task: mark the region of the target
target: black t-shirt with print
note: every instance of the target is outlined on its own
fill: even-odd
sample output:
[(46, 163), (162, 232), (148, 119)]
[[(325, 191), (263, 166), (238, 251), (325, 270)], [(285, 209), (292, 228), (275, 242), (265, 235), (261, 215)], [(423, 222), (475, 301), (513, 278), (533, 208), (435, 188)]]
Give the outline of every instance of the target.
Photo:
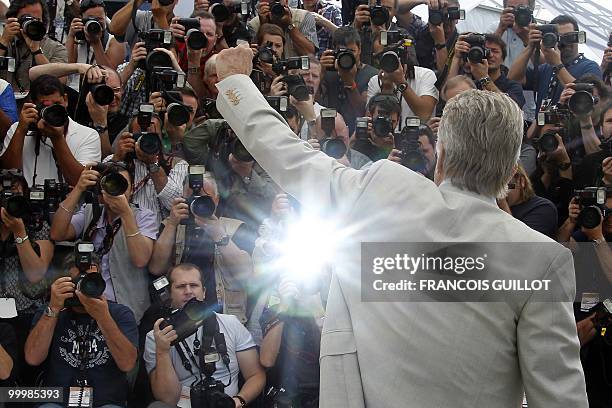
[[(88, 348), (85, 377), (93, 389), (94, 406), (100, 406), (106, 404), (113, 404), (125, 406), (128, 392), (128, 385), (126, 374), (118, 368), (101, 331), (96, 322), (88, 315), (73, 312), (69, 309), (61, 312), (54, 332), (52, 342), (50, 347), (45, 382), (45, 386), (54, 387), (65, 387), (64, 400), (68, 400), (68, 387), (74, 386), (79, 378), (81, 359), (80, 351), (83, 344)], [(134, 346), (138, 347), (138, 328), (132, 311), (126, 306), (109, 302), (109, 312), (119, 329)], [(41, 318), (42, 310), (37, 313), (34, 319), (33, 326)]]

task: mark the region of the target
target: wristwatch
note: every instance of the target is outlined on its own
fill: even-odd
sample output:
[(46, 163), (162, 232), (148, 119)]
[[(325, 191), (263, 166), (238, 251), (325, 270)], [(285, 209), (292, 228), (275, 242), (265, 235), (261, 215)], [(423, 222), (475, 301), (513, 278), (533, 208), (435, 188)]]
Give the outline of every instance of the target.
[(151, 163), (147, 165), (148, 171), (151, 173), (157, 173), (161, 168), (158, 163)]
[(15, 243), (19, 245), (24, 243), (25, 241), (29, 239), (28, 235), (26, 235), (26, 236), (22, 238), (20, 237), (16, 237), (15, 239)]
[(476, 81), (476, 85), (481, 89), (483, 89), (487, 84), (491, 82), (491, 78), (487, 76)]
[(593, 242), (595, 245), (593, 246), (597, 247), (606, 242), (605, 238), (602, 238), (598, 239), (594, 239)]
[(295, 30), (295, 25), (291, 23), (291, 25), (290, 23), (287, 27), (287, 32), (291, 32), (294, 28)]
[(42, 49), (39, 48), (38, 50), (31, 52), (32, 56), (37, 56), (35, 55), (43, 54)]
[(108, 127), (106, 126), (98, 125), (94, 124), (94, 128), (100, 135), (108, 130)]
[(47, 317), (56, 318), (59, 316), (59, 312), (54, 312), (48, 304), (47, 306), (44, 313)]
[(235, 398), (239, 400), (241, 405), (241, 408), (246, 407), (247, 405), (246, 401), (243, 397), (239, 395), (236, 395), (232, 398)]
[(554, 67), (554, 69), (557, 73), (561, 71), (566, 66), (562, 63), (557, 65)]
[(403, 92), (407, 89), (408, 85), (407, 83), (403, 83), (399, 85), (398, 84), (397, 89), (398, 91), (403, 94)]
[(435, 44), (434, 46), (436, 50), (440, 50), (444, 48), (446, 48), (446, 44), (445, 43), (441, 43), (439, 44)]

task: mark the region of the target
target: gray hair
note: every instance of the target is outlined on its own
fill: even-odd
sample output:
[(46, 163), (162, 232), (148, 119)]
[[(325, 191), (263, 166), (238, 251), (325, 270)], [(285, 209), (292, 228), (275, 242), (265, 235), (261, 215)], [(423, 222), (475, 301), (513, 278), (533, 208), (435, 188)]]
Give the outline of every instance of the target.
[(439, 142), (443, 144), (445, 151), (443, 165), (444, 177), (460, 188), (486, 196), (501, 197), (507, 192), (507, 184), (513, 174), (513, 168), (518, 162), (523, 134), (523, 121), (522, 112), (511, 98), (503, 94), (486, 91), (468, 90), (451, 99), (445, 106), (438, 133)]

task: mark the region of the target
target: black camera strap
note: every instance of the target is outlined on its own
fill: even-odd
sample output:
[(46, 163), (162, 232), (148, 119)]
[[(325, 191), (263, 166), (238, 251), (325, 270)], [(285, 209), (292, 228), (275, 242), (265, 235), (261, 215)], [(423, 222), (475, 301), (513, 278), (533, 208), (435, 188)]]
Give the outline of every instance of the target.
[(199, 359), (201, 370), (204, 373), (205, 377), (212, 377), (216, 369), (216, 363), (219, 358), (209, 358), (216, 354), (219, 356), (225, 365), (230, 375), (228, 384), (224, 384), (224, 387), (228, 387), (231, 383), (231, 372), (229, 367), (230, 361), (224, 335), (220, 331), (216, 313), (212, 313), (204, 322), (202, 334), (202, 346), (199, 353)]
[[(558, 87), (560, 83), (558, 76), (559, 71), (557, 67), (553, 67), (553, 70), (546, 93), (542, 99), (543, 100), (549, 99), (555, 94)], [(584, 54), (579, 54), (575, 59), (568, 64), (564, 64), (566, 69), (568, 69), (573, 66), (579, 63), (580, 61), (585, 60)], [(535, 75), (536, 79), (538, 73), (536, 70)]]
[[(100, 256), (106, 255), (110, 250), (114, 241), (115, 236), (121, 227), (122, 223), (120, 217), (111, 224), (107, 224), (105, 228), (105, 235), (103, 239), (103, 246), (95, 251)], [(95, 202), (92, 206), (94, 215), (83, 235), (83, 240), (93, 242), (93, 238), (95, 234), (97, 224), (102, 214), (102, 210), (100, 204)]]
[[(176, 347), (178, 353), (182, 363), (184, 367), (192, 376), (196, 377), (194, 383), (198, 381), (197, 375), (193, 371), (193, 367), (197, 368), (200, 375), (200, 380), (202, 373), (199, 366), (198, 361), (195, 356), (195, 354), (199, 354), (200, 348), (200, 341), (198, 338), (198, 329), (195, 334), (194, 345), (194, 353), (191, 349), (185, 340), (181, 341)], [(185, 351), (182, 351), (184, 347)]]

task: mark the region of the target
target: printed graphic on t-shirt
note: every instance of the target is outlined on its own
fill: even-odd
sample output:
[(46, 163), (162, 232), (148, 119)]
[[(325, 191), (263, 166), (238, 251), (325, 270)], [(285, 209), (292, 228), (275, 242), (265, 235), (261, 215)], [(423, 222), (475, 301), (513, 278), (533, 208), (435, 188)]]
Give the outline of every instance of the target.
[[(81, 363), (81, 356), (83, 352), (80, 347), (84, 346), (87, 347), (87, 364), (86, 368), (90, 369), (96, 367), (103, 366), (108, 362), (111, 357), (110, 351), (107, 346), (100, 329), (96, 326), (89, 329), (89, 334), (85, 338), (87, 325), (77, 325), (77, 331), (71, 328), (67, 330), (67, 335), (62, 335), (59, 340), (59, 346), (60, 356), (72, 367), (79, 368)], [(84, 345), (82, 340), (85, 336)]]

